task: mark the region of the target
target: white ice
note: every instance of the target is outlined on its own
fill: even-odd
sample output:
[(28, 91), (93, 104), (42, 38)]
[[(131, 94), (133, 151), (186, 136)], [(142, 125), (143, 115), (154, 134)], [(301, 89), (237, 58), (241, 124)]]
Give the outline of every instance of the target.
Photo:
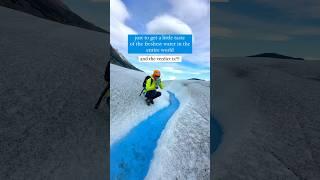
[(148, 117), (162, 108), (168, 106), (169, 102), (168, 100), (169, 96), (166, 91), (162, 91), (162, 95), (161, 98), (155, 99), (155, 104), (152, 106), (147, 106), (144, 100), (145, 99), (143, 95), (139, 96), (140, 93), (143, 88), (142, 85), (144, 78), (148, 75), (143, 72), (132, 70), (115, 65), (111, 65), (110, 70), (110, 98), (111, 96), (110, 103), (110, 144), (112, 147), (112, 144), (126, 135), (130, 130)]
[(168, 123), (160, 138), (146, 179), (195, 179), (199, 180), (206, 179), (210, 179), (210, 99), (210, 82), (206, 81), (188, 80), (183, 81), (171, 81), (168, 85), (167, 89), (175, 94), (181, 103), (180, 107), (174, 116)]
[(162, 90), (162, 96), (155, 100), (155, 105), (151, 106), (147, 106), (144, 101), (144, 97), (139, 95), (142, 89), (142, 82), (147, 74), (113, 65), (111, 65), (111, 105), (110, 109), (111, 119), (111, 146), (115, 142), (123, 137), (134, 127), (151, 115), (169, 104), (169, 96), (167, 91), (173, 92), (180, 101), (180, 107), (168, 122), (159, 139), (154, 154), (146, 179), (209, 179), (210, 171), (210, 100), (209, 101), (210, 93), (210, 82), (206, 81), (189, 80), (177, 81), (165, 81), (165, 90)]

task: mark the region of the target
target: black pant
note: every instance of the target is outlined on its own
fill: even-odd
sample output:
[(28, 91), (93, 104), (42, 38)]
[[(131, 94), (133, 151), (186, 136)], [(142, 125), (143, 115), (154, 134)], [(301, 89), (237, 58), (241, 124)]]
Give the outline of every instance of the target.
[(160, 96), (161, 96), (161, 92), (159, 92), (155, 90), (151, 90), (147, 92), (145, 96), (146, 97), (149, 99), (154, 99)]

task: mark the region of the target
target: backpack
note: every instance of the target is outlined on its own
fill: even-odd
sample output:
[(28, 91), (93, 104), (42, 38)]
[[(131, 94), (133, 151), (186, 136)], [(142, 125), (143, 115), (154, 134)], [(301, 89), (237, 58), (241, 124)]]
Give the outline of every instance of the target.
[(153, 83), (153, 79), (148, 75), (149, 76), (146, 76), (143, 82), (143, 87), (145, 90), (147, 80), (150, 78), (151, 78), (151, 85)]
[(141, 96), (142, 92), (145, 90), (146, 86), (146, 84), (147, 80), (151, 78), (151, 85), (153, 82), (153, 78), (152, 80), (151, 76), (147, 75), (149, 76), (146, 76), (143, 82), (143, 86), (142, 84), (143, 88), (139, 96)]

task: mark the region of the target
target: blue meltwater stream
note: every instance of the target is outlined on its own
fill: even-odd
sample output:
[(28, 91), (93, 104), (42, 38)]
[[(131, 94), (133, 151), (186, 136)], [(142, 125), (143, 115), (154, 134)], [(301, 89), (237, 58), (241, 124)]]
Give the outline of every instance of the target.
[(135, 127), (124, 137), (115, 143), (111, 146), (110, 157), (110, 180), (143, 180), (147, 174), (150, 166), (151, 161), (153, 157), (153, 153), (157, 145), (157, 142), (160, 136), (168, 121), (179, 107), (180, 103), (173, 93), (169, 92), (170, 98), (170, 105), (158, 111), (139, 124)]

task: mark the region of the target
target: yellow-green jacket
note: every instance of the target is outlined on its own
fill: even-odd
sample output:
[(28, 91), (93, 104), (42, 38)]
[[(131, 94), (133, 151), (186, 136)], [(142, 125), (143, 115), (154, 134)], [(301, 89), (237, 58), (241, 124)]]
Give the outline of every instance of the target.
[[(151, 78), (149, 78), (146, 82), (146, 86), (144, 92), (147, 92), (152, 90), (156, 90), (158, 86), (159, 87), (162, 89), (164, 88), (164, 85), (160, 78), (159, 77), (156, 81), (151, 75)], [(151, 85), (151, 80), (152, 78), (152, 83)]]

